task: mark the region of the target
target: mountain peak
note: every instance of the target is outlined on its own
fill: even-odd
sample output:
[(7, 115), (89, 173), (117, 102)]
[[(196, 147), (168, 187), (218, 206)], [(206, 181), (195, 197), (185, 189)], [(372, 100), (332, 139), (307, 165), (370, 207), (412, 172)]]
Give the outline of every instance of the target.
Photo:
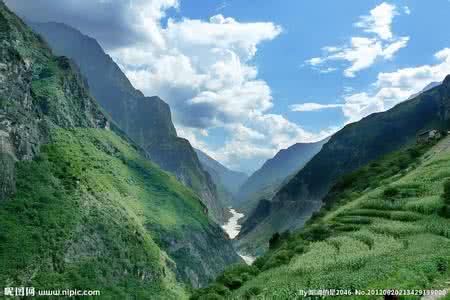
[(448, 86), (450, 86), (450, 74), (446, 76), (443, 82), (443, 85)]

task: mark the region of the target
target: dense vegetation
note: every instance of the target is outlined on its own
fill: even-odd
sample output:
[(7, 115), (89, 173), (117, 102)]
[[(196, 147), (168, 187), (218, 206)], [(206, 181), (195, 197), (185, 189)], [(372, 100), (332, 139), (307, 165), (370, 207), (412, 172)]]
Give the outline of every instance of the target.
[[(258, 248), (263, 248), (273, 233), (302, 227), (305, 221), (320, 207), (323, 199), (339, 178), (348, 174), (387, 154), (400, 149), (407, 145), (415, 142), (417, 133), (423, 130), (434, 128), (444, 130), (450, 126), (448, 117), (450, 96), (450, 76), (448, 76), (441, 85), (435, 87), (399, 104), (387, 111), (373, 114), (357, 122), (349, 124), (332, 136), (317, 155), (285, 185), (281, 188), (273, 198), (271, 211), (266, 218), (244, 236), (240, 237), (241, 247), (249, 251), (257, 252)], [(251, 218), (245, 221), (251, 223)]]
[(209, 288), (197, 291), (191, 298), (195, 299), (220, 299), (224, 296), (265, 299), (264, 297), (285, 299), (297, 296), (300, 289), (362, 289), (371, 288), (406, 289), (429, 288), (438, 289), (447, 288), (450, 277), (450, 219), (447, 215), (450, 195), (450, 139), (446, 139), (429, 149), (431, 145), (418, 145), (390, 154), (343, 178), (334, 186), (328, 197), (328, 205), (299, 231), (273, 235), (271, 241), (271, 250), (265, 255), (258, 258), (252, 266), (237, 266), (228, 270)]
[[(181, 298), (185, 296), (184, 288), (176, 279), (197, 285), (205, 282), (221, 269), (220, 264), (234, 262), (234, 257), (227, 256), (227, 245), (220, 230), (210, 223), (197, 196), (178, 182), (175, 178), (162, 171), (149, 161), (135, 148), (110, 131), (97, 129), (81, 129), (65, 130), (59, 129), (52, 134), (53, 142), (42, 147), (42, 154), (33, 161), (19, 162), (17, 172), (17, 192), (14, 198), (0, 203), (0, 229), (2, 227), (0, 249), (0, 283), (18, 285), (31, 284), (37, 288), (60, 288), (99, 289), (105, 294), (117, 296), (135, 295), (140, 298), (156, 297)], [(189, 280), (195, 273), (199, 282), (193, 282)], [(208, 262), (208, 253), (217, 265)]]
[[(42, 154), (35, 160), (18, 163), (17, 192), (13, 199), (0, 203), (1, 243), (0, 282), (19, 285), (26, 283), (41, 289), (72, 288), (100, 290), (107, 295), (124, 296), (132, 294), (143, 297), (162, 295), (169, 297), (182, 296), (183, 289), (175, 282), (169, 259), (159, 248), (155, 242), (163, 232), (147, 232), (145, 224), (156, 222), (171, 232), (184, 225), (202, 226), (207, 222), (197, 198), (168, 175), (160, 171), (142, 157), (136, 150), (122, 141), (110, 131), (89, 129), (79, 130), (58, 130), (54, 135), (53, 143), (42, 147)], [(191, 216), (182, 215), (185, 210), (191, 210)]]

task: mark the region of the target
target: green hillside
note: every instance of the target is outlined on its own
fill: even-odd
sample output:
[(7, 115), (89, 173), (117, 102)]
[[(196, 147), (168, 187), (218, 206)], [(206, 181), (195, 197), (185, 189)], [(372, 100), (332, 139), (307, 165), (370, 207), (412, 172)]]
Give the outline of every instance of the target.
[(301, 289), (441, 289), (449, 288), (450, 272), (450, 138), (446, 138), (434, 146), (418, 145), (385, 156), (353, 174), (339, 180), (328, 197), (328, 207), (324, 208), (300, 231), (273, 236), (270, 243), (271, 250), (249, 267), (229, 268), (209, 289), (199, 290), (193, 298), (201, 298), (208, 294), (242, 296), (261, 299), (290, 299), (298, 295)]
[[(57, 130), (53, 136), (53, 142), (42, 147), (42, 153), (33, 161), (24, 161), (17, 165), (17, 193), (13, 198), (0, 204), (1, 244), (0, 283), (14, 286), (31, 285), (38, 289), (59, 289), (74, 288), (100, 290), (105, 294), (124, 296), (134, 294), (143, 296), (160, 295), (175, 297), (183, 296), (183, 287), (176, 283), (173, 271), (173, 263), (155, 242), (162, 234), (175, 231), (183, 226), (191, 226), (200, 228), (208, 223), (195, 196), (169, 176), (144, 159), (138, 152), (110, 131), (95, 129), (78, 129), (74, 130)], [(154, 232), (146, 231), (146, 225), (158, 222), (162, 229)], [(183, 211), (191, 211), (192, 217), (183, 217)]]
[[(442, 84), (418, 95), (414, 98), (403, 102), (384, 112), (376, 113), (370, 115), (357, 122), (349, 124), (334, 134), (318, 153), (288, 183), (283, 186), (271, 200), (272, 204), (270, 210), (261, 221), (261, 216), (250, 213), (242, 228), (252, 228), (243, 235), (239, 237), (241, 246), (247, 253), (259, 253), (267, 248), (267, 243), (272, 233), (301, 228), (312, 215), (321, 208), (323, 199), (338, 180), (342, 177), (389, 153), (415, 143), (417, 134), (423, 130), (432, 129), (448, 130), (449, 126), (450, 88), (450, 74)], [(257, 223), (257, 226), (249, 226)]]
[(172, 120), (170, 106), (157, 96), (151, 97), (145, 97), (142, 92), (134, 88), (120, 68), (102, 48), (96, 40), (83, 34), (77, 30), (61, 23), (31, 23), (32, 28), (44, 37), (56, 54), (65, 56), (74, 61), (87, 81), (92, 94), (103, 108), (108, 112), (121, 129), (148, 153), (153, 161), (161, 168), (175, 175), (179, 180), (198, 194), (203, 202), (208, 208), (209, 215), (220, 224), (226, 221), (224, 207), (220, 201), (220, 196), (209, 174), (203, 170), (202, 166), (190, 142), (178, 136)]
[(205, 207), (197, 195), (147, 159), (146, 153), (123, 133), (91, 96), (85, 80), (67, 58), (54, 56), (40, 37), (35, 34), (0, 1), (0, 270), (0, 287), (34, 287), (38, 289), (99, 289), (103, 296), (112, 298), (163, 299), (175, 299), (186, 298), (190, 287), (204, 286), (228, 265), (240, 261), (231, 244), (219, 226), (208, 219)]

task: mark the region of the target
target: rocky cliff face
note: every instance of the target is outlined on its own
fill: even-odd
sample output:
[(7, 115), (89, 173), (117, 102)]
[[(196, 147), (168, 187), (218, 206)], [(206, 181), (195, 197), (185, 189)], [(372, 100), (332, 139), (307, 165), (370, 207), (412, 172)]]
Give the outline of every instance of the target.
[[(42, 39), (35, 34), (0, 1), (0, 220), (1, 236), (0, 285), (70, 288), (102, 288), (114, 295), (124, 298), (124, 293), (137, 293), (137, 298), (181, 298), (183, 288), (179, 281), (191, 283), (195, 286), (202, 286), (223, 270), (226, 265), (240, 261), (230, 242), (219, 226), (208, 219), (198, 196), (147, 159), (146, 152), (122, 132), (91, 96), (86, 83), (76, 67), (65, 57), (55, 57)], [(179, 244), (175, 249), (165, 242), (164, 238)]]
[(161, 168), (174, 174), (179, 180), (198, 193), (213, 219), (220, 223), (224, 223), (224, 209), (217, 197), (216, 188), (209, 175), (203, 170), (195, 152), (187, 140), (177, 137), (176, 131), (172, 122), (170, 109), (168, 105), (158, 97), (146, 97), (133, 87), (125, 75), (110, 57), (103, 50), (96, 40), (82, 34), (78, 31), (66, 25), (57, 23), (31, 24), (32, 28), (43, 36), (56, 54), (67, 56), (79, 66), (81, 72), (87, 79), (91, 92), (105, 110), (111, 115), (113, 120), (135, 141), (147, 151), (153, 161), (157, 163)]
[(241, 187), (236, 197), (239, 201), (239, 206), (246, 211), (251, 211), (257, 204), (260, 199), (271, 199), (283, 185), (312, 159), (321, 149), (328, 139), (313, 143), (298, 143), (280, 151), (272, 158), (266, 161), (262, 167), (249, 177), (245, 183)]
[(237, 202), (235, 196), (240, 187), (245, 181), (249, 177), (245, 173), (233, 171), (227, 168), (200, 150), (197, 149), (195, 150), (203, 168), (210, 174), (213, 181), (216, 186), (219, 198), (225, 207), (233, 205)]
[[(1, 13), (0, 18), (0, 148), (0, 160), (2, 167), (0, 171), (0, 200), (15, 190), (14, 181), (14, 165), (17, 160), (32, 160), (39, 152), (40, 145), (49, 141), (49, 130), (54, 127), (63, 126), (67, 128), (74, 127), (89, 127), (104, 128), (108, 126), (108, 121), (97, 104), (93, 101), (83, 80), (79, 74), (74, 71), (69, 61), (64, 57), (56, 58), (50, 55), (50, 51), (40, 39), (30, 31), (22, 30), (25, 26), (20, 20), (6, 13)], [(60, 89), (54, 88), (56, 84), (61, 85)]]

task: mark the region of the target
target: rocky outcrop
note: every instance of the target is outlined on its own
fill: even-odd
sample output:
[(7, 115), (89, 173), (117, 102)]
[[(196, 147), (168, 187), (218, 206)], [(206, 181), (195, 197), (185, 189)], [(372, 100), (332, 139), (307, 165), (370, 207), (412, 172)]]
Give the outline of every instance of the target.
[(208, 173), (204, 171), (193, 148), (187, 140), (178, 137), (172, 121), (170, 108), (160, 97), (145, 97), (141, 91), (135, 89), (116, 63), (103, 50), (97, 41), (64, 24), (56, 23), (33, 23), (31, 25), (35, 31), (43, 35), (56, 54), (66, 56), (73, 60), (79, 67), (81, 72), (87, 79), (92, 94), (124, 132), (141, 146), (149, 154), (151, 159), (163, 169), (173, 174), (183, 183), (194, 190), (201, 198), (203, 202), (207, 207), (211, 217), (219, 223), (223, 223), (225, 211), (218, 199), (216, 188)]
[[(90, 96), (85, 83), (66, 58), (55, 58), (50, 55), (50, 51), (32, 31), (22, 30), (26, 25), (2, 9), (0, 16), (0, 160), (2, 167), (0, 171), (0, 200), (15, 191), (14, 182), (14, 165), (16, 160), (30, 160), (38, 154), (40, 146), (49, 140), (49, 133), (52, 128), (59, 127), (92, 127), (105, 128), (108, 123), (107, 117), (102, 113), (100, 108)], [(43, 88), (42, 83), (49, 79), (50, 75), (57, 75), (58, 85)], [(39, 49), (33, 52), (33, 47)]]
[[(55, 57), (44, 41), (32, 31), (0, 1), (0, 201), (2, 253), (0, 285), (15, 283), (19, 286), (33, 282), (34, 276), (47, 280), (60, 286), (77, 287), (79, 282), (112, 285), (114, 292), (127, 289), (130, 282), (130, 289), (151, 290), (149, 284), (153, 284), (162, 291), (176, 285), (165, 271), (166, 264), (171, 266), (184, 282), (192, 281), (197, 286), (204, 285), (227, 266), (240, 260), (222, 229), (208, 218), (198, 196), (147, 159), (147, 153), (121, 130), (100, 107), (90, 93), (87, 82), (67, 57)], [(181, 244), (187, 250), (180, 255), (166, 244), (157, 247), (155, 241), (162, 237)], [(163, 118), (154, 122), (165, 122), (170, 127), (166, 117), (170, 112), (165, 102), (153, 100)], [(28, 242), (19, 256), (20, 264), (9, 263), (17, 258), (17, 249), (22, 247), (22, 239)], [(158, 232), (148, 232), (145, 227), (147, 223), (162, 226)], [(147, 121), (153, 122), (151, 117), (143, 111)]]

